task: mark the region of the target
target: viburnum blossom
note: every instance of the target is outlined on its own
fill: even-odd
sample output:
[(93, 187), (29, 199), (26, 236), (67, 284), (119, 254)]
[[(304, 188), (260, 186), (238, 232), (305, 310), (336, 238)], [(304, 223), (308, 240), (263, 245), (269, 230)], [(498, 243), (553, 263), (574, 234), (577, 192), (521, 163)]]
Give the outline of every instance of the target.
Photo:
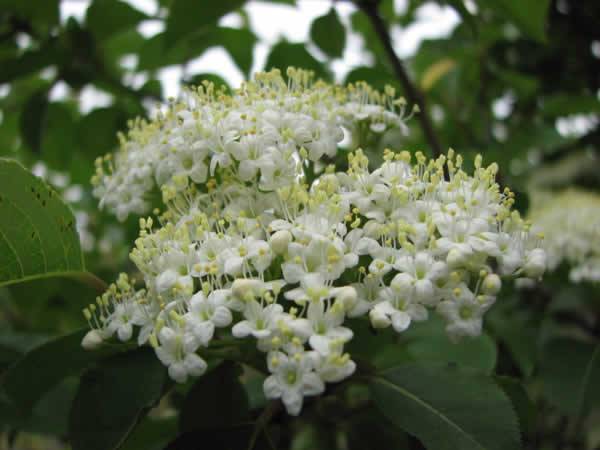
[[(151, 122), (135, 121), (118, 154), (100, 160), (94, 182), (101, 204), (121, 217), (148, 210), (147, 196), (156, 184), (162, 191), (165, 210), (157, 219), (140, 218), (141, 231), (130, 257), (142, 275), (144, 288), (137, 290), (125, 274), (84, 312), (93, 329), (82, 344), (93, 349), (115, 334), (122, 342), (137, 334), (140, 345), (149, 342), (176, 382), (204, 372), (207, 347), (223, 339), (255, 339), (258, 350), (265, 352), (269, 372), (263, 388), (268, 398), (281, 398), (290, 414), (299, 414), (305, 397), (322, 393), (326, 385), (351, 376), (357, 366), (343, 347), (355, 336), (345, 318), (364, 317), (376, 328), (391, 327), (399, 333), (437, 313), (446, 319), (448, 333), (454, 338), (480, 334), (483, 314), (495, 302), (502, 276), (539, 277), (543, 271), (545, 255), (529, 226), (512, 208), (514, 194), (495, 183), (496, 163), (484, 168), (478, 156), (472, 175), (462, 170), (462, 158), (451, 150), (446, 155), (430, 161), (421, 153), (384, 151), (381, 167), (371, 168), (366, 154), (357, 145), (372, 140), (388, 128), (404, 128), (404, 100), (395, 98), (392, 88), (381, 94), (362, 82), (345, 88), (312, 81), (309, 72), (289, 68), (287, 83), (278, 71), (260, 74), (229, 96), (208, 82)], [(353, 137), (353, 151), (337, 148), (345, 133)]]
[(595, 193), (572, 189), (560, 192), (536, 192), (532, 194), (532, 207), (529, 213), (530, 217), (535, 220), (537, 230), (545, 235), (544, 246), (547, 256), (548, 270), (554, 270), (563, 262), (567, 263), (570, 267), (569, 277), (572, 282), (600, 282), (600, 196)]

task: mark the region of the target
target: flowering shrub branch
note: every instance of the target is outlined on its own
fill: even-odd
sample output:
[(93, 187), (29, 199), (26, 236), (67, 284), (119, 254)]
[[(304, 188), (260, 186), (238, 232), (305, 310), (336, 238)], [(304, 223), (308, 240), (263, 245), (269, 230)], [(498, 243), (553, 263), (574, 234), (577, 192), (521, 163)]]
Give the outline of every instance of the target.
[[(113, 335), (125, 342), (136, 334), (138, 345), (150, 344), (174, 381), (183, 382), (206, 371), (206, 349), (225, 338), (252, 339), (264, 354), (270, 375), (263, 384), (266, 398), (281, 399), (290, 415), (300, 414), (304, 397), (322, 394), (326, 383), (337, 383), (353, 374), (357, 365), (343, 347), (355, 336), (344, 320), (349, 317), (367, 317), (374, 328), (392, 327), (398, 334), (435, 313), (446, 319), (446, 330), (452, 338), (480, 335), (483, 316), (494, 302), (502, 284), (501, 276), (539, 278), (545, 270), (545, 254), (529, 223), (512, 210), (514, 194), (496, 183), (497, 164), (484, 167), (477, 156), (473, 173), (463, 171), (461, 156), (451, 151), (432, 160), (419, 153), (385, 151), (382, 166), (371, 169), (368, 158), (355, 144), (393, 127), (405, 128), (406, 102), (390, 88), (381, 93), (362, 83), (341, 87), (313, 81), (310, 72), (289, 68), (286, 81), (278, 71), (262, 73), (229, 96), (207, 83), (170, 106), (152, 122), (135, 121), (117, 154), (99, 159), (93, 185), (102, 205), (121, 218), (148, 211), (146, 197), (155, 185), (161, 188), (165, 209), (156, 219), (140, 218), (140, 233), (130, 257), (142, 275), (144, 286), (138, 289), (125, 273), (84, 312), (92, 329), (83, 340), (84, 348), (94, 348)], [(334, 157), (344, 136), (351, 136), (347, 171), (323, 163), (324, 157)]]

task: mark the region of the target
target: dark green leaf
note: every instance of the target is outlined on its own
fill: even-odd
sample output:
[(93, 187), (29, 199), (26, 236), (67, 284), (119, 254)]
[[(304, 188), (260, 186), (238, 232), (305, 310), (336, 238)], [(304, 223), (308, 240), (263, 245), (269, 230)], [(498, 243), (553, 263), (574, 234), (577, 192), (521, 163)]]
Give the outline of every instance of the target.
[(20, 413), (26, 416), (34, 404), (47, 392), (54, 386), (69, 375), (76, 374), (98, 359), (117, 350), (119, 346), (106, 347), (97, 351), (86, 351), (81, 346), (82, 337), (89, 331), (85, 329), (58, 338), (47, 342), (35, 348), (27, 353), (12, 366), (8, 370), (4, 375), (0, 387), (11, 403), (17, 407)]
[(143, 20), (148, 19), (147, 15), (124, 2), (119, 0), (94, 0), (91, 5), (87, 10), (86, 17), (86, 25), (98, 40), (102, 40), (120, 31), (133, 27)]
[(349, 450), (373, 450), (377, 449), (386, 450), (411, 450), (409, 435), (396, 427), (375, 407), (372, 406), (367, 409), (354, 414), (350, 419), (348, 430), (348, 440)]
[(547, 399), (564, 413), (577, 417), (585, 415), (592, 406), (596, 407), (600, 405), (600, 359), (600, 344), (594, 345), (564, 338), (553, 340), (547, 343), (542, 352), (539, 371), (539, 376), (542, 382), (543, 391)]
[[(228, 450), (247, 449), (256, 429), (254, 424), (242, 424), (242, 425), (216, 430), (202, 430), (183, 433), (164, 447), (164, 450), (196, 450), (200, 449), (221, 450)], [(265, 432), (258, 434), (252, 450), (271, 450), (273, 447), (268, 444), (265, 437)]]
[(122, 446), (120, 450), (161, 450), (171, 441), (177, 436), (178, 425), (176, 417), (159, 418), (145, 417), (129, 436)]
[(108, 107), (93, 110), (82, 118), (79, 123), (77, 132), (78, 136), (79, 145), (89, 160), (92, 161), (97, 157), (114, 150), (118, 144), (117, 133), (125, 128), (126, 122), (126, 117), (122, 110), (115, 107)]
[(208, 43), (210, 42), (209, 46), (214, 46), (218, 45), (222, 46), (228, 51), (235, 63), (240, 69), (244, 75), (249, 76), (252, 65), (254, 45), (257, 39), (253, 32), (247, 29), (239, 29), (221, 27), (209, 32), (206, 37)]
[(22, 20), (31, 21), (33, 27), (44, 33), (48, 33), (49, 29), (58, 24), (59, 20), (59, 0), (30, 0), (26, 1), (4, 0), (0, 0), (0, 10), (4, 13), (14, 13)]
[(267, 400), (265, 396), (263, 387), (266, 376), (263, 374), (249, 367), (244, 367), (243, 386), (245, 390), (248, 401), (248, 408), (251, 410), (260, 409), (264, 408), (267, 403)]
[(600, 113), (600, 101), (595, 95), (573, 95), (562, 93), (558, 93), (551, 96), (544, 98), (542, 108), (544, 114), (552, 118), (576, 114)]
[[(48, 104), (45, 112), (44, 121), (41, 132), (41, 145), (40, 152), (43, 159), (50, 166), (61, 171), (66, 171), (69, 167), (74, 155), (77, 151), (77, 112), (74, 108), (70, 108), (68, 104), (60, 102), (53, 102)], [(88, 160), (93, 162), (93, 157)]]
[(47, 336), (39, 334), (23, 333), (7, 331), (0, 332), (0, 371), (3, 365), (4, 366), (13, 362), (27, 352), (47, 340)]
[(20, 116), (20, 131), (22, 139), (33, 152), (39, 153), (41, 144), (44, 126), (44, 121), (48, 104), (47, 94), (48, 92), (46, 88), (42, 88), (31, 95), (24, 106)]
[(160, 400), (167, 380), (166, 369), (157, 358), (152, 349), (147, 346), (106, 359), (84, 374), (72, 406), (69, 424), (72, 450), (109, 450), (119, 448), (144, 414)]
[(324, 53), (333, 58), (338, 58), (342, 57), (346, 42), (345, 29), (338, 16), (335, 9), (331, 8), (327, 14), (317, 18), (312, 23), (310, 31), (310, 36), (313, 41)]
[(219, 18), (226, 14), (235, 10), (243, 5), (246, 0), (205, 0), (201, 1), (193, 0), (173, 0), (170, 6), (170, 11), (167, 20), (167, 26), (165, 34), (165, 42), (167, 47), (172, 47), (177, 41), (194, 33), (201, 32), (204, 28), (213, 26), (217, 24)]
[(0, 158), (0, 177), (3, 187), (0, 197), (0, 286), (32, 279), (56, 276), (78, 276), (85, 271), (78, 233), (75, 227), (75, 219), (72, 212), (60, 199), (54, 190), (44, 182), (27, 171), (17, 162)]
[(536, 408), (529, 396), (522, 383), (517, 379), (505, 376), (498, 376), (494, 379), (511, 401), (519, 419), (520, 427), (523, 432), (531, 432), (535, 430)]
[(207, 26), (193, 35), (184, 37), (171, 46), (167, 45), (167, 37), (166, 32), (158, 34), (150, 39), (141, 47), (138, 65), (138, 70), (151, 70), (174, 64), (181, 64), (204, 53), (210, 47), (220, 46), (227, 50), (235, 63), (245, 75), (249, 74), (253, 59), (253, 51), (257, 38), (250, 30), (221, 27), (211, 27)]
[(0, 65), (3, 69), (0, 72), (0, 84), (12, 81), (17, 78), (29, 75), (42, 69), (52, 64), (60, 63), (62, 58), (62, 54), (55, 42), (51, 40), (40, 48), (35, 50), (31, 50), (27, 51), (21, 55), (4, 58), (0, 61)]
[(500, 15), (513, 23), (524, 33), (530, 37), (540, 42), (546, 42), (547, 38), (546, 33), (546, 26), (548, 11), (550, 4), (550, 0), (479, 0), (479, 2), (490, 7)]
[(520, 448), (520, 440), (517, 420), (509, 400), (491, 379), (475, 371), (439, 365), (414, 365), (403, 366), (386, 371), (380, 375), (372, 377), (370, 385), (374, 401), (381, 411), (385, 415), (397, 426), (415, 436), (430, 450), (511, 450)]
[(273, 47), (267, 59), (265, 68), (269, 70), (273, 68), (279, 68), (285, 76), (287, 67), (292, 66), (313, 71), (315, 74), (316, 78), (322, 78), (326, 80), (330, 78), (330, 74), (324, 65), (312, 56), (306, 49), (304, 44), (300, 43), (290, 43), (286, 41), (281, 41)]
[(373, 87), (381, 91), (388, 85), (398, 88), (399, 87), (398, 80), (383, 67), (359, 67), (354, 69), (347, 74), (345, 81), (347, 83), (355, 83), (359, 81), (363, 81), (368, 83)]
[(200, 86), (204, 80), (214, 83), (216, 89), (218, 89), (222, 86), (226, 86), (228, 92), (231, 89), (227, 82), (219, 75), (214, 74), (210, 73), (199, 73), (201, 74), (196, 74), (192, 76), (186, 80), (186, 84), (193, 86)]
[(499, 308), (492, 311), (488, 316), (488, 323), (493, 332), (493, 335), (505, 345), (514, 362), (524, 376), (530, 376), (534, 369), (538, 350), (538, 339), (537, 341), (539, 323), (538, 325), (524, 312), (511, 309), (504, 311)]
[(188, 394), (180, 412), (180, 431), (185, 432), (200, 429), (218, 429), (241, 423), (248, 418), (248, 399), (245, 391), (239, 380), (238, 368), (234, 363), (226, 362), (198, 379)]
[(483, 335), (476, 338), (465, 338), (458, 343), (450, 341), (446, 334), (445, 334), (434, 335), (408, 342), (406, 350), (413, 359), (418, 362), (422, 361), (429, 362), (441, 362), (479, 369), (486, 373), (490, 373), (495, 369), (497, 353), (494, 341), (488, 335)]
[(448, 338), (443, 321), (438, 315), (432, 315), (426, 322), (412, 323), (409, 329), (397, 337), (397, 341), (383, 340), (383, 336), (374, 336), (379, 342), (372, 342), (370, 349), (367, 344), (367, 352), (376, 345), (378, 349), (370, 360), (380, 370), (414, 362), (439, 363), (455, 364), (462, 367), (478, 369), (486, 373), (491, 373), (496, 366), (497, 352), (495, 343), (488, 335), (484, 334), (475, 338), (465, 338), (457, 343), (453, 342)]

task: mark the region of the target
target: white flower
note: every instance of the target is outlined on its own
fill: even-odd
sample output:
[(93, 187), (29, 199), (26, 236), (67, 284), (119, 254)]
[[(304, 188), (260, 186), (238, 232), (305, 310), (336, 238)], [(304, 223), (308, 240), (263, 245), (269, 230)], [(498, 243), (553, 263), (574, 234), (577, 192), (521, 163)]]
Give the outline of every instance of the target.
[(350, 359), (350, 355), (347, 353), (342, 354), (341, 351), (342, 345), (338, 345), (336, 350), (329, 352), (326, 356), (318, 354), (317, 355), (315, 366), (317, 372), (323, 381), (330, 383), (342, 381), (352, 375), (356, 369), (356, 363)]
[(302, 407), (304, 397), (318, 395), (324, 391), (324, 384), (321, 378), (314, 371), (312, 357), (305, 355), (297, 354), (293, 357), (289, 357), (281, 352), (270, 352), (267, 357), (268, 366), (269, 370), (272, 374), (264, 381), (264, 390), (265, 396), (269, 399), (281, 398), (285, 406), (288, 413), (292, 415), (298, 415)]
[(207, 365), (203, 359), (194, 353), (198, 345), (193, 336), (184, 333), (179, 329), (174, 329), (164, 326), (158, 334), (159, 344), (155, 349), (157, 356), (164, 365), (168, 367), (169, 376), (175, 381), (183, 384), (187, 379), (189, 375), (196, 376), (200, 376), (205, 372)]
[(134, 318), (136, 315), (137, 306), (134, 302), (127, 302), (118, 303), (115, 307), (114, 312), (107, 318), (106, 323), (107, 323), (106, 328), (109, 336), (116, 332), (120, 341), (126, 341), (131, 339), (133, 332)]
[(428, 314), (424, 306), (411, 300), (411, 298), (397, 293), (391, 288), (384, 288), (381, 295), (383, 301), (375, 305), (369, 314), (372, 323), (375, 328), (384, 328), (392, 324), (395, 331), (400, 333), (406, 330), (409, 326), (412, 320), (419, 321), (427, 320)]
[(226, 327), (231, 323), (232, 319), (231, 311), (225, 305), (225, 298), (218, 292), (211, 292), (207, 298), (203, 292), (198, 292), (190, 299), (189, 312), (183, 316), (191, 332), (198, 340), (200, 345), (207, 346), (213, 336), (215, 327)]
[(450, 336), (454, 338), (465, 336), (480, 336), (482, 328), (482, 318), (484, 313), (492, 305), (494, 298), (489, 296), (480, 296), (476, 297), (465, 285), (455, 289), (455, 294), (454, 298), (440, 302), (437, 307), (437, 311), (445, 318), (448, 323), (446, 329)]
[[(431, 254), (424, 252), (420, 252), (413, 256), (404, 256), (397, 259), (394, 265), (395, 268), (404, 274), (412, 275), (416, 300), (430, 305), (436, 303), (435, 290), (435, 282), (446, 275), (447, 271), (447, 267), (445, 263), (441, 261), (436, 261)], [(394, 281), (391, 286), (394, 287)]]
[(307, 310), (306, 319), (300, 318), (292, 322), (291, 326), (295, 333), (308, 339), (310, 346), (318, 352), (324, 355), (329, 354), (331, 343), (337, 341), (346, 342), (352, 339), (353, 333), (349, 328), (340, 326), (344, 320), (344, 306), (340, 303), (335, 303), (327, 309), (324, 302), (318, 300), (309, 302)]
[(258, 339), (270, 337), (274, 331), (278, 320), (283, 313), (283, 307), (278, 304), (270, 304), (264, 307), (260, 303), (255, 300), (251, 300), (246, 303), (244, 313), (245, 320), (239, 322), (233, 326), (232, 331), (233, 335), (239, 338), (251, 335)]

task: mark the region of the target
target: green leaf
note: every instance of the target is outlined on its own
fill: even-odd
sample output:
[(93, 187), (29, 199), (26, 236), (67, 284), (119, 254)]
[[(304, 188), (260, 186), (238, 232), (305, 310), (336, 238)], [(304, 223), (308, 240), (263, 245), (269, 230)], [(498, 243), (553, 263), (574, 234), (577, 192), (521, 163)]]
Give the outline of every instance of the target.
[(535, 430), (537, 413), (536, 408), (523, 385), (518, 379), (505, 376), (496, 376), (495, 380), (510, 400), (518, 416), (521, 430), (525, 433), (532, 432)]
[(30, 0), (26, 1), (4, 0), (0, 0), (0, 10), (4, 13), (14, 13), (22, 20), (31, 21), (34, 28), (38, 29), (43, 34), (47, 33), (51, 27), (58, 24), (59, 20), (59, 0)]
[(84, 150), (87, 158), (92, 161), (97, 157), (114, 150), (118, 144), (117, 133), (121, 130), (125, 129), (127, 119), (123, 111), (115, 107), (108, 107), (93, 110), (82, 118), (78, 124), (77, 135), (80, 148)]
[(4, 187), (0, 195), (0, 286), (28, 280), (58, 276), (68, 276), (97, 281), (91, 274), (86, 273), (78, 235), (75, 226), (75, 219), (71, 210), (62, 201), (51, 187), (25, 169), (16, 161), (0, 158), (0, 178)]
[(32, 407), (43, 395), (68, 376), (78, 373), (92, 363), (109, 354), (123, 348), (123, 346), (106, 346), (96, 351), (86, 351), (81, 346), (81, 341), (89, 329), (84, 329), (49, 341), (35, 348), (27, 353), (7, 370), (0, 384), (0, 388), (6, 395), (9, 401), (18, 408), (18, 412), (24, 416), (28, 415)]
[(47, 340), (47, 336), (39, 334), (23, 333), (8, 331), (0, 332), (0, 370), (2, 370), (4, 366), (12, 363), (28, 351)]
[(235, 63), (244, 74), (248, 75), (252, 67), (254, 45), (257, 39), (254, 33), (246, 29), (236, 29), (224, 27), (211, 27), (207, 26), (192, 35), (181, 38), (173, 45), (168, 45), (168, 40), (167, 32), (160, 33), (146, 41), (140, 48), (138, 70), (152, 70), (169, 65), (182, 64), (200, 55), (210, 47), (220, 46), (227, 50)]
[(188, 78), (185, 83), (191, 86), (200, 86), (204, 80), (214, 83), (216, 89), (218, 89), (222, 86), (225, 86), (227, 91), (230, 91), (230, 87), (225, 79), (224, 79), (219, 75), (211, 73), (202, 73), (198, 74), (195, 74)]
[(479, 369), (489, 374), (494, 370), (496, 364), (497, 352), (494, 341), (488, 336), (484, 334), (476, 338), (465, 338), (458, 343), (452, 342), (445, 333), (438, 335), (433, 335), (407, 343), (407, 353), (412, 356), (415, 361), (436, 362), (441, 362)]
[(550, 0), (479, 0), (479, 2), (495, 10), (497, 13), (513, 23), (524, 33), (530, 37), (540, 42), (546, 42), (547, 38), (546, 33), (546, 25), (548, 12), (550, 4)]
[(160, 399), (168, 380), (166, 370), (150, 347), (142, 347), (135, 350), (103, 360), (94, 368), (86, 372), (82, 377), (79, 388), (72, 405), (69, 425), (72, 450), (109, 450), (119, 448), (139, 421)]
[(241, 423), (248, 418), (248, 399), (244, 388), (239, 380), (239, 369), (233, 362), (225, 362), (216, 368), (198, 379), (186, 397), (180, 412), (180, 431), (185, 432), (201, 429), (225, 428), (229, 426)]
[(48, 91), (45, 87), (36, 91), (29, 97), (24, 106), (20, 116), (19, 124), (21, 137), (28, 147), (35, 153), (39, 153), (42, 139), (44, 124), (48, 102), (47, 96)]
[[(376, 408), (372, 406), (371, 407), (360, 410), (349, 418), (348, 429), (348, 446), (349, 450), (365, 450), (369, 449), (394, 450), (411, 450), (409, 435), (396, 427)], [(309, 445), (306, 450), (313, 450)]]
[(564, 338), (548, 341), (542, 352), (539, 370), (539, 377), (542, 383), (543, 393), (547, 399), (564, 413), (576, 417), (582, 417), (589, 411), (592, 406), (596, 407), (600, 406), (600, 360), (600, 344), (594, 345)]
[(171, 47), (182, 38), (203, 30), (203, 28), (211, 26), (217, 23), (219, 18), (228, 13), (242, 6), (246, 0), (206, 0), (199, 2), (196, 0), (173, 0), (170, 7), (170, 12), (167, 19), (165, 35), (165, 41), (167, 48)]
[[(497, 360), (497, 350), (494, 341), (486, 334), (473, 338), (465, 338), (457, 343), (450, 340), (445, 330), (444, 321), (437, 315), (431, 315), (427, 321), (412, 323), (408, 330), (396, 337), (396, 341), (387, 339), (381, 335), (375, 337), (376, 341), (367, 346), (367, 350), (372, 352), (372, 348), (378, 346), (378, 351), (370, 358), (372, 363), (380, 370), (414, 362), (454, 364), (466, 368), (478, 369), (486, 373), (490, 373), (494, 370)], [(358, 336), (368, 338), (360, 328)]]
[(373, 87), (381, 91), (388, 85), (398, 88), (400, 87), (397, 79), (384, 68), (380, 66), (378, 67), (359, 67), (354, 69), (347, 74), (345, 81), (345, 83), (355, 83), (359, 81), (363, 81), (368, 83)]
[(33, 73), (41, 70), (51, 64), (61, 63), (62, 55), (57, 45), (55, 45), (55, 41), (51, 41), (42, 45), (40, 49), (26, 51), (22, 55), (4, 58), (0, 62), (2, 69), (0, 72), (0, 84), (12, 81), (20, 77), (26, 76)]
[(132, 27), (144, 20), (149, 18), (146, 14), (134, 8), (127, 3), (119, 0), (94, 0), (86, 13), (86, 24), (88, 28), (98, 40), (102, 40), (118, 32)]
[(593, 113), (600, 114), (600, 101), (595, 95), (575, 95), (563, 93), (558, 93), (544, 98), (542, 106), (542, 110), (545, 115), (553, 118), (562, 116), (566, 116), (576, 114), (584, 114)]
[(239, 29), (220, 27), (214, 30), (209, 32), (206, 39), (210, 46), (215, 46), (219, 45), (224, 47), (231, 56), (235, 63), (246, 76), (250, 75), (253, 59), (253, 54), (254, 46), (257, 41), (256, 35), (251, 31), (247, 29)]
[(164, 450), (197, 450), (201, 449), (218, 450), (235, 450), (239, 449), (270, 450), (277, 448), (267, 442), (265, 435), (265, 429), (257, 435), (253, 446), (248, 446), (255, 435), (257, 424), (242, 424), (224, 429), (212, 430), (199, 430), (183, 433), (164, 447)]
[(304, 43), (291, 43), (286, 41), (282, 41), (273, 46), (267, 60), (265, 68), (269, 70), (273, 68), (279, 68), (285, 76), (287, 67), (291, 66), (314, 71), (316, 78), (322, 78), (326, 80), (330, 78), (330, 74), (324, 65), (312, 56), (306, 49)]
[(539, 324), (525, 312), (511, 308), (498, 308), (492, 310), (487, 317), (489, 325), (494, 336), (505, 345), (514, 362), (524, 376), (527, 377), (531, 375), (534, 369), (538, 351), (538, 338)]
[(380, 375), (371, 377), (370, 387), (374, 402), (385, 416), (400, 428), (415, 436), (430, 450), (511, 450), (520, 448), (520, 439), (516, 416), (509, 401), (504, 394), (491, 379), (475, 371), (438, 365), (414, 365), (403, 366), (384, 372)]
[(79, 380), (73, 377), (68, 377), (40, 398), (28, 416), (21, 416), (14, 405), (0, 401), (0, 422), (22, 431), (58, 435), (66, 435), (68, 420), (70, 406), (75, 394)]
[(176, 417), (155, 418), (151, 417), (145, 417), (139, 424), (126, 440), (120, 450), (161, 450), (172, 440), (177, 436), (178, 425)]
[[(66, 103), (60, 102), (53, 102), (48, 104), (45, 112), (41, 134), (40, 152), (43, 160), (49, 166), (62, 171), (67, 171), (74, 157), (78, 153), (77, 132), (76, 123), (78, 114), (76, 110)], [(90, 165), (94, 158), (89, 158)]]
[(328, 13), (315, 19), (312, 24), (310, 30), (310, 36), (313, 42), (326, 54), (332, 58), (338, 58), (342, 57), (346, 42), (345, 28), (341, 22), (335, 8), (331, 8)]

